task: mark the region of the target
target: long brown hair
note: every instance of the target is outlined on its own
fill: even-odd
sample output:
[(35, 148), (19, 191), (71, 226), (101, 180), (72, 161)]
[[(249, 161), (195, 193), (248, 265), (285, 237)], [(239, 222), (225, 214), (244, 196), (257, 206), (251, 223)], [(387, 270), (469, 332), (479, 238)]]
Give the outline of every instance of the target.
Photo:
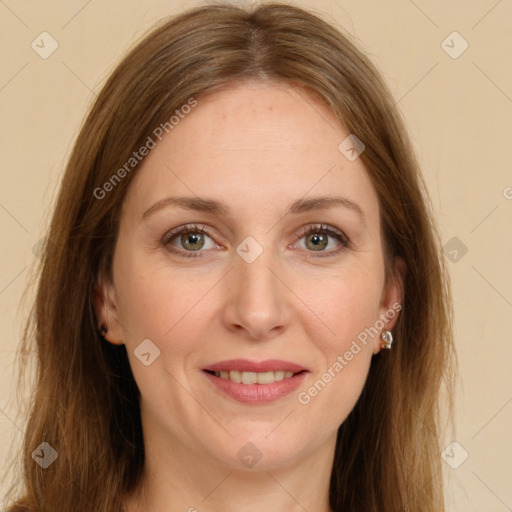
[[(404, 285), (403, 308), (396, 328), (393, 350), (373, 358), (367, 382), (356, 406), (339, 430), (330, 486), (330, 503), (333, 511), (444, 512), (440, 451), (440, 394), (444, 380), (451, 408), (454, 354), (451, 323), (452, 311), (449, 282), (430, 200), (404, 124), (391, 95), (373, 64), (342, 32), (312, 13), (289, 5), (273, 3), (246, 9), (227, 4), (199, 7), (162, 22), (125, 57), (103, 87), (81, 129), (65, 172), (44, 251), (33, 314), (28, 320), (19, 352), (24, 366), (30, 352), (36, 353), (35, 385), (23, 446), (23, 492), (8, 511), (107, 512), (122, 510), (122, 499), (138, 487), (145, 462), (138, 392), (124, 347), (106, 343), (98, 332), (93, 302), (94, 289), (99, 276), (110, 277), (122, 202), (138, 166), (129, 169), (102, 200), (94, 191), (104, 186), (159, 126), (194, 97), (200, 104), (202, 94), (242, 80), (277, 81), (308, 88), (330, 107), (347, 131), (354, 134), (367, 146), (361, 157), (379, 197), (385, 245), (388, 253), (386, 279), (394, 275), (393, 255), (405, 258), (408, 270)], [(44, 441), (58, 452), (58, 459), (44, 471), (32, 458), (32, 452)]]

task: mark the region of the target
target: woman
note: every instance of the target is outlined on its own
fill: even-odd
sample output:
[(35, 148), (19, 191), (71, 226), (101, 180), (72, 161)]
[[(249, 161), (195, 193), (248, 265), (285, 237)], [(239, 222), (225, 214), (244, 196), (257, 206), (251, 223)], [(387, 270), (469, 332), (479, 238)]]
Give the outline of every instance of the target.
[(227, 4), (197, 8), (165, 22), (141, 41), (118, 66), (99, 95), (79, 135), (64, 176), (44, 258), (33, 320), (26, 329), (22, 353), (34, 337), (38, 356), (37, 383), (24, 446), (24, 494), (9, 511), (75, 511), (274, 510), (439, 512), (444, 510), (439, 439), (439, 392), (444, 378), (451, 397), (452, 340), (449, 286), (428, 196), (403, 123), (375, 66), (338, 30), (301, 8), (269, 3), (248, 11)]

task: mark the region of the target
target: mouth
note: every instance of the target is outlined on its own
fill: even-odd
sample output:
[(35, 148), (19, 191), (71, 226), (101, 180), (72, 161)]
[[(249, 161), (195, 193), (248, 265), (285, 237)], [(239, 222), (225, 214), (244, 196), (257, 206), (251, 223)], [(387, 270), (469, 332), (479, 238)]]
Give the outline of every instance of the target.
[(269, 360), (261, 362), (255, 362), (241, 359), (226, 361), (210, 365), (202, 370), (210, 382), (221, 392), (221, 397), (226, 395), (240, 402), (254, 404), (272, 402), (289, 394), (298, 387), (309, 370), (297, 364), (278, 360)]
[(272, 384), (276, 382), (285, 380), (306, 372), (306, 369), (299, 372), (286, 371), (282, 370), (261, 372), (253, 372), (234, 370), (216, 372), (211, 370), (204, 370), (205, 372), (221, 379), (229, 380), (232, 382), (246, 385), (261, 384), (261, 385)]

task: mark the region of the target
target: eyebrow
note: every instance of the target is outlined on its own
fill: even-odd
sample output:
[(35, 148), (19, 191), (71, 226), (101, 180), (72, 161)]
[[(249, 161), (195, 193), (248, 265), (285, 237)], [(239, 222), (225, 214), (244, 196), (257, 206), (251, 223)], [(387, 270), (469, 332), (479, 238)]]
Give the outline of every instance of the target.
[[(146, 211), (142, 214), (142, 219), (146, 218), (157, 211), (170, 206), (222, 216), (227, 216), (231, 213), (228, 206), (218, 201), (207, 198), (180, 196), (174, 196), (165, 198), (155, 203)], [(292, 203), (285, 214), (299, 214), (307, 212), (337, 207), (344, 207), (355, 212), (364, 219), (364, 212), (358, 204), (348, 198), (339, 196), (320, 196), (307, 199), (302, 198)]]

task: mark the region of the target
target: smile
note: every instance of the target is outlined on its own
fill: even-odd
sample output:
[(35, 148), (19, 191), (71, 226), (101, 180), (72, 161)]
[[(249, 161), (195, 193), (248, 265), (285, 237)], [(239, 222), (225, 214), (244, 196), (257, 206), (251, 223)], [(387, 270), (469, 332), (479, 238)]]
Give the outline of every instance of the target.
[(210, 365), (202, 371), (216, 390), (221, 392), (221, 396), (227, 396), (239, 402), (256, 405), (271, 402), (282, 398), (296, 390), (309, 371), (305, 368), (297, 364), (279, 360), (270, 360), (259, 362), (239, 359), (235, 360), (225, 361)]
[(271, 384), (277, 381), (281, 381), (292, 377), (297, 374), (290, 371), (278, 370), (279, 371), (256, 372), (244, 372), (236, 370), (229, 371), (213, 372), (216, 377), (220, 377), (222, 379), (228, 379), (233, 382), (247, 385), (256, 384)]

